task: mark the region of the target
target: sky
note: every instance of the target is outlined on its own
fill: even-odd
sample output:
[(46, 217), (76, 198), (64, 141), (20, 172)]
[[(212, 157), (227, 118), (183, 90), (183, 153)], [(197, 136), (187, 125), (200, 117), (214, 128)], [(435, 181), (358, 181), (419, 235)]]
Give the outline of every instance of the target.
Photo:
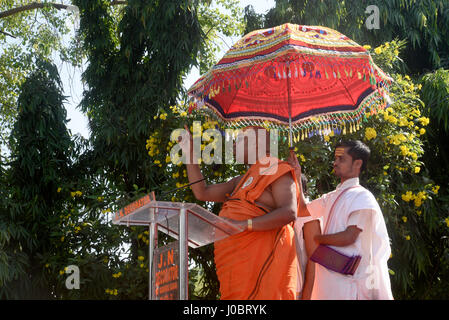
[[(77, 107), (82, 98), (83, 86), (82, 87), (81, 75), (84, 68), (76, 69), (69, 65), (58, 62), (60, 61), (56, 54), (54, 58), (59, 71), (64, 88), (64, 93), (67, 97), (67, 101), (65, 104), (67, 111), (67, 119), (71, 120), (67, 124), (73, 135), (80, 134), (87, 139), (89, 134), (87, 118)], [(240, 6), (243, 8), (248, 5), (252, 5), (256, 13), (265, 13), (270, 9), (275, 6), (275, 0), (240, 0)], [(186, 78), (184, 84), (187, 89), (200, 77), (198, 70), (193, 69)], [(239, 39), (233, 38), (225, 38), (226, 43), (230, 45)], [(224, 49), (217, 57), (217, 62), (225, 52)], [(72, 23), (70, 27), (73, 33), (76, 28)]]

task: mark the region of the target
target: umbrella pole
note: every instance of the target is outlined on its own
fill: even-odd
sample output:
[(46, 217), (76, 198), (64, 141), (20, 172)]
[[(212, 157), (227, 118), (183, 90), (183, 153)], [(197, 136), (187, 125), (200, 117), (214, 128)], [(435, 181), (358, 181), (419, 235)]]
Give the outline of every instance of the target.
[(291, 116), (289, 116), (289, 148), (292, 149), (293, 149), (293, 144), (292, 131)]
[(293, 149), (292, 127), (291, 114), (291, 92), (290, 94), (291, 86), (290, 79), (291, 73), (290, 68), (288, 65), (287, 81), (287, 85), (288, 103), (289, 121), (289, 148), (290, 150)]

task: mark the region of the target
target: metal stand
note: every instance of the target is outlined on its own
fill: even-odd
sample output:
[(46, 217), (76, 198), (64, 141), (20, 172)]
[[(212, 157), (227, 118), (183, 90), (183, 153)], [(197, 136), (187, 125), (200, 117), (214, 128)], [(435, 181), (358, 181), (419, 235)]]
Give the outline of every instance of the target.
[[(149, 287), (148, 296), (150, 300), (167, 299), (172, 299), (188, 300), (188, 248), (198, 248), (243, 231), (243, 229), (193, 203), (170, 202), (164, 201), (156, 201), (153, 192), (137, 200), (116, 212), (112, 223), (128, 226), (132, 225), (149, 226), (149, 247), (148, 251), (149, 257)], [(173, 242), (158, 248), (158, 230), (179, 241)]]
[(188, 223), (186, 211), (184, 206), (180, 209), (179, 220), (179, 255), (180, 259), (179, 278), (180, 300), (188, 300), (188, 238)]

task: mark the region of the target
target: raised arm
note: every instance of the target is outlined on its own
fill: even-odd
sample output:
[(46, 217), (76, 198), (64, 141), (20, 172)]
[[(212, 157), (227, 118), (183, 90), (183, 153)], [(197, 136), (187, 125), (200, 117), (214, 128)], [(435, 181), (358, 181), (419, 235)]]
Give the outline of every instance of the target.
[(299, 163), (295, 153), (294, 150), (290, 149), (290, 153), (287, 162), (294, 168), (296, 177), (300, 190), (300, 194), (298, 206), (298, 216), (301, 217), (307, 217), (311, 215), (307, 208), (306, 201), (302, 187), (301, 178), (301, 167)]
[[(194, 194), (195, 198), (201, 201), (222, 202), (226, 201), (226, 194), (231, 194), (235, 187), (243, 176), (237, 176), (224, 183), (215, 184), (207, 185), (204, 180), (200, 182), (191, 185), (191, 188)], [(189, 182), (197, 181), (204, 178), (203, 177), (198, 164), (186, 164)]]
[[(226, 194), (230, 194), (238, 183), (242, 176), (233, 178), (226, 182), (217, 184), (207, 185), (204, 180), (193, 184), (190, 186), (196, 199), (201, 201), (222, 202), (226, 201)], [(191, 161), (187, 161), (186, 168), (188, 178), (190, 183), (203, 179), (199, 164), (193, 164), (193, 139), (189, 129), (185, 124), (186, 135), (182, 136), (182, 140), (179, 141), (183, 151), (190, 160)]]

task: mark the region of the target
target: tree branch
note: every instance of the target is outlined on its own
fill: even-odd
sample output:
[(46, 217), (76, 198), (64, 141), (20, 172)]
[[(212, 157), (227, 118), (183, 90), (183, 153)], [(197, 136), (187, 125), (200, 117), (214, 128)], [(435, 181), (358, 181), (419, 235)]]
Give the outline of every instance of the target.
[[(35, 9), (39, 9), (50, 6), (55, 8), (59, 10), (64, 9), (66, 9), (72, 6), (68, 5), (61, 4), (55, 3), (40, 3), (35, 2), (19, 7), (18, 7), (1, 12), (0, 13), (0, 19), (26, 11), (34, 10)], [(111, 5), (124, 5), (128, 2), (125, 1), (115, 0), (111, 2)]]
[(9, 36), (13, 38), (17, 38), (15, 36), (7, 32), (0, 30), (0, 33), (5, 34), (3, 35)]

